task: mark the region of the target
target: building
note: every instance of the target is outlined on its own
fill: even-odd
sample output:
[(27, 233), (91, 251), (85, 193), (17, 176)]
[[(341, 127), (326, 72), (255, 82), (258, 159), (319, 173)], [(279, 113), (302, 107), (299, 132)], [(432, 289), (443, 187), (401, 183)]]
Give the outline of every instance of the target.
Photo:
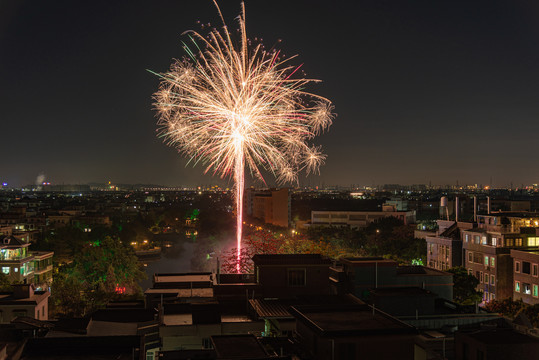
[(245, 194), (245, 210), (246, 214), (253, 217), (261, 220), (265, 223), (283, 227), (289, 227), (291, 223), (291, 198), (289, 188), (282, 188), (280, 189), (263, 190), (246, 189)]
[(47, 291), (36, 291), (33, 285), (29, 284), (21, 284), (17, 285), (12, 285), (14, 291), (0, 293), (0, 323), (9, 323), (17, 317), (28, 317), (40, 320), (48, 320), (48, 299), (51, 294)]
[(33, 283), (37, 289), (43, 289), (47, 290), (52, 282), (53, 272), (53, 258), (54, 252), (50, 251), (31, 251), (30, 254), (33, 258), (33, 262), (34, 276)]
[(452, 301), (453, 299), (453, 275), (449, 273), (421, 266), (398, 266), (398, 262), (378, 257), (366, 257), (362, 258), (344, 258), (340, 260), (340, 265), (330, 267), (330, 278), (333, 290), (336, 294), (350, 293), (362, 299), (367, 299), (372, 289), (407, 287), (418, 287), (429, 291), (436, 294), (440, 297)]
[(512, 298), (514, 285), (513, 278), (513, 261), (510, 253), (511, 249), (519, 249), (539, 245), (536, 227), (539, 222), (539, 218), (528, 214), (502, 213), (493, 213), (489, 215), (477, 215), (477, 228), (467, 229), (462, 231), (464, 259), (464, 266), (469, 273), (477, 277), (479, 281), (478, 290), (482, 291), (484, 302), (496, 299)]
[(486, 326), (482, 329), (474, 329), (466, 331), (457, 331), (455, 334), (455, 358), (458, 360), (512, 360), (537, 359), (539, 352), (539, 338), (521, 333), (511, 328), (500, 328), (496, 326)]
[(20, 238), (12, 235), (0, 236), (0, 269), (3, 274), (8, 276), (9, 282), (25, 283), (29, 284), (33, 282), (34, 272), (34, 257), (28, 250), (30, 244), (27, 240), (27, 237)]
[(402, 221), (405, 225), (415, 223), (416, 219), (416, 211), (397, 211), (394, 206), (384, 205), (383, 207), (383, 211), (311, 211), (311, 226), (346, 226), (356, 229), (366, 227), (370, 224), (382, 218), (390, 217), (394, 217)]
[(521, 300), (528, 304), (539, 304), (539, 249), (535, 248), (536, 249), (511, 249), (510, 253), (513, 260), (513, 300)]
[(446, 270), (453, 267), (462, 266), (463, 262), (462, 255), (462, 244), (461, 233), (463, 229), (472, 229), (474, 224), (461, 222), (437, 220), (438, 228), (435, 235), (426, 236), (427, 248), (427, 266), (434, 269), (442, 270)]
[(258, 254), (253, 257), (256, 283), (261, 286), (262, 296), (266, 298), (290, 298), (300, 295), (308, 296), (315, 295), (330, 294), (329, 269), (332, 263), (330, 259), (318, 254), (288, 254), (284, 255)]
[(398, 320), (385, 313), (366, 305), (340, 306), (322, 306), (303, 306), (292, 307), (291, 311), (296, 319), (296, 332), (299, 343), (315, 360), (340, 359), (414, 359), (414, 338), (417, 332), (413, 327)]

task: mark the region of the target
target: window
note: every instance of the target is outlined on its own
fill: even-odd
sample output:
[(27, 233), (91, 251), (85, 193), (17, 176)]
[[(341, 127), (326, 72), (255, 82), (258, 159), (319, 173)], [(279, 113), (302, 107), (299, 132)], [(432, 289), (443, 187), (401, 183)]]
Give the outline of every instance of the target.
[[(479, 282), (482, 283), (483, 283), (483, 272), (481, 271), (480, 273)], [(487, 282), (488, 284), (488, 279)]]
[(490, 284), (493, 286), (495, 286), (495, 275), (491, 275), (490, 278)]
[(494, 293), (490, 293), (490, 300), (495, 300), (495, 294)]
[(516, 273), (520, 273), (520, 263), (521, 262), (517, 261), (515, 263), (515, 271)]
[(486, 236), (482, 236), (481, 244), (484, 245), (488, 244), (487, 243), (487, 238)]
[(484, 256), (484, 265), (487, 266), (489, 265), (489, 258), (488, 256)]
[(10, 267), (2, 267), (2, 273), (8, 275), (10, 272)]
[(515, 238), (515, 246), (522, 246), (522, 238)]
[(510, 238), (506, 238), (505, 241), (505, 246), (510, 247), (510, 246), (514, 246), (514, 239)]
[(528, 237), (528, 246), (539, 246), (539, 237)]
[(492, 246), (497, 246), (497, 238), (493, 237), (492, 240)]
[(288, 285), (293, 287), (300, 286), (305, 286), (306, 284), (306, 275), (305, 277), (306, 270), (304, 269), (288, 269)]
[(533, 264), (532, 269), (532, 275), (536, 277), (538, 276), (538, 264)]
[(470, 251), (468, 251), (468, 262), (473, 263), (473, 253)]
[(468, 243), (469, 239), (469, 234), (465, 234), (465, 242)]
[(539, 289), (538, 285), (535, 285), (534, 283), (533, 288), (533, 297), (538, 297), (539, 295)]
[(18, 273), (16, 272), (18, 272), (18, 268), (16, 267), (14, 268), (14, 272)]
[(531, 285), (527, 283), (524, 283), (522, 284), (523, 288), (523, 293), (527, 295), (531, 295)]
[(39, 321), (40, 317), (40, 311), (38, 308), (37, 313), (37, 318)]
[(472, 269), (468, 269), (468, 274), (470, 275), (474, 274), (473, 273)]
[(522, 263), (522, 267), (521, 272), (524, 274), (531, 274), (531, 266), (530, 262), (524, 261)]
[(491, 267), (495, 267), (495, 257), (491, 257)]
[(515, 292), (520, 292), (520, 283), (519, 281), (515, 281)]

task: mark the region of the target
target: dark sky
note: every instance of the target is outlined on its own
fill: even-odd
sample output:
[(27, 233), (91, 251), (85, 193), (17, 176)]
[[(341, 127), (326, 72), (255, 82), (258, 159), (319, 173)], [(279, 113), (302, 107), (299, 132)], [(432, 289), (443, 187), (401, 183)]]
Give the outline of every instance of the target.
[[(333, 100), (338, 116), (329, 132), (316, 139), (328, 156), (320, 176), (302, 178), (302, 184), (336, 184), (431, 183), (436, 184), (472, 183), (501, 185), (539, 183), (539, 144), (539, 1), (523, 1), (431, 1), (374, 0), (368, 1), (247, 0), (246, 8), (249, 37), (262, 37), (269, 47), (282, 38), (280, 46), (287, 55), (298, 54), (297, 64), (303, 63), (308, 76), (324, 80), (308, 89)], [(202, 167), (185, 167), (186, 160), (157, 137), (151, 95), (157, 88), (159, 79), (145, 70), (166, 71), (173, 58), (182, 58), (181, 33), (190, 29), (198, 30), (197, 20), (220, 25), (211, 0), (173, 1), (42, 1), (0, 0), (0, 116), (2, 128), (0, 178), (14, 185), (33, 183), (41, 172), (53, 183), (83, 183), (94, 181), (187, 185), (216, 183), (218, 179), (202, 174)], [(226, 19), (230, 26), (239, 12), (239, 1), (220, 1)]]

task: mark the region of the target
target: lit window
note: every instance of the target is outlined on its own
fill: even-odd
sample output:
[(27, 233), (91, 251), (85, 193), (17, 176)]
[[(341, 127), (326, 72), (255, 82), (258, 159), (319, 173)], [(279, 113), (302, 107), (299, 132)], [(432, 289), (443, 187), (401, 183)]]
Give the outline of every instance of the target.
[(495, 284), (495, 275), (491, 275), (490, 278), (490, 283), (493, 287)]
[(465, 242), (467, 243), (469, 240), (469, 234), (465, 234)]
[(487, 238), (486, 236), (482, 236), (482, 240), (481, 243), (482, 245), (486, 245), (487, 243)]
[(534, 283), (533, 288), (533, 295), (534, 297), (538, 297), (539, 296), (539, 292), (538, 285), (535, 285)]
[(530, 295), (531, 293), (531, 285), (527, 283), (523, 283), (523, 293), (527, 295)]
[(2, 273), (5, 274), (9, 274), (10, 272), (10, 267), (2, 267)]
[(529, 237), (528, 240), (528, 246), (539, 246), (539, 237)]
[(18, 268), (16, 267), (14, 268), (14, 272), (18, 273), (16, 272), (18, 272)]
[(491, 267), (495, 267), (495, 257), (491, 257)]
[(484, 265), (487, 266), (489, 265), (489, 258), (488, 256), (484, 256)]
[(519, 281), (515, 281), (515, 292), (520, 292), (520, 283)]
[(497, 246), (497, 238), (493, 237), (492, 240), (492, 246)]

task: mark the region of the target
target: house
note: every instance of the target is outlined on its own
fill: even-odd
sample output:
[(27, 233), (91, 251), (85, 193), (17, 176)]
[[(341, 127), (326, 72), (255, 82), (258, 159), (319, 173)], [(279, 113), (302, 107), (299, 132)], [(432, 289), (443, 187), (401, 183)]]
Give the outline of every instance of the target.
[(20, 284), (16, 285), (12, 285), (14, 291), (0, 293), (0, 323), (9, 323), (17, 317), (28, 317), (40, 320), (48, 320), (48, 299), (51, 294), (47, 291), (36, 291), (33, 285), (29, 284)]

